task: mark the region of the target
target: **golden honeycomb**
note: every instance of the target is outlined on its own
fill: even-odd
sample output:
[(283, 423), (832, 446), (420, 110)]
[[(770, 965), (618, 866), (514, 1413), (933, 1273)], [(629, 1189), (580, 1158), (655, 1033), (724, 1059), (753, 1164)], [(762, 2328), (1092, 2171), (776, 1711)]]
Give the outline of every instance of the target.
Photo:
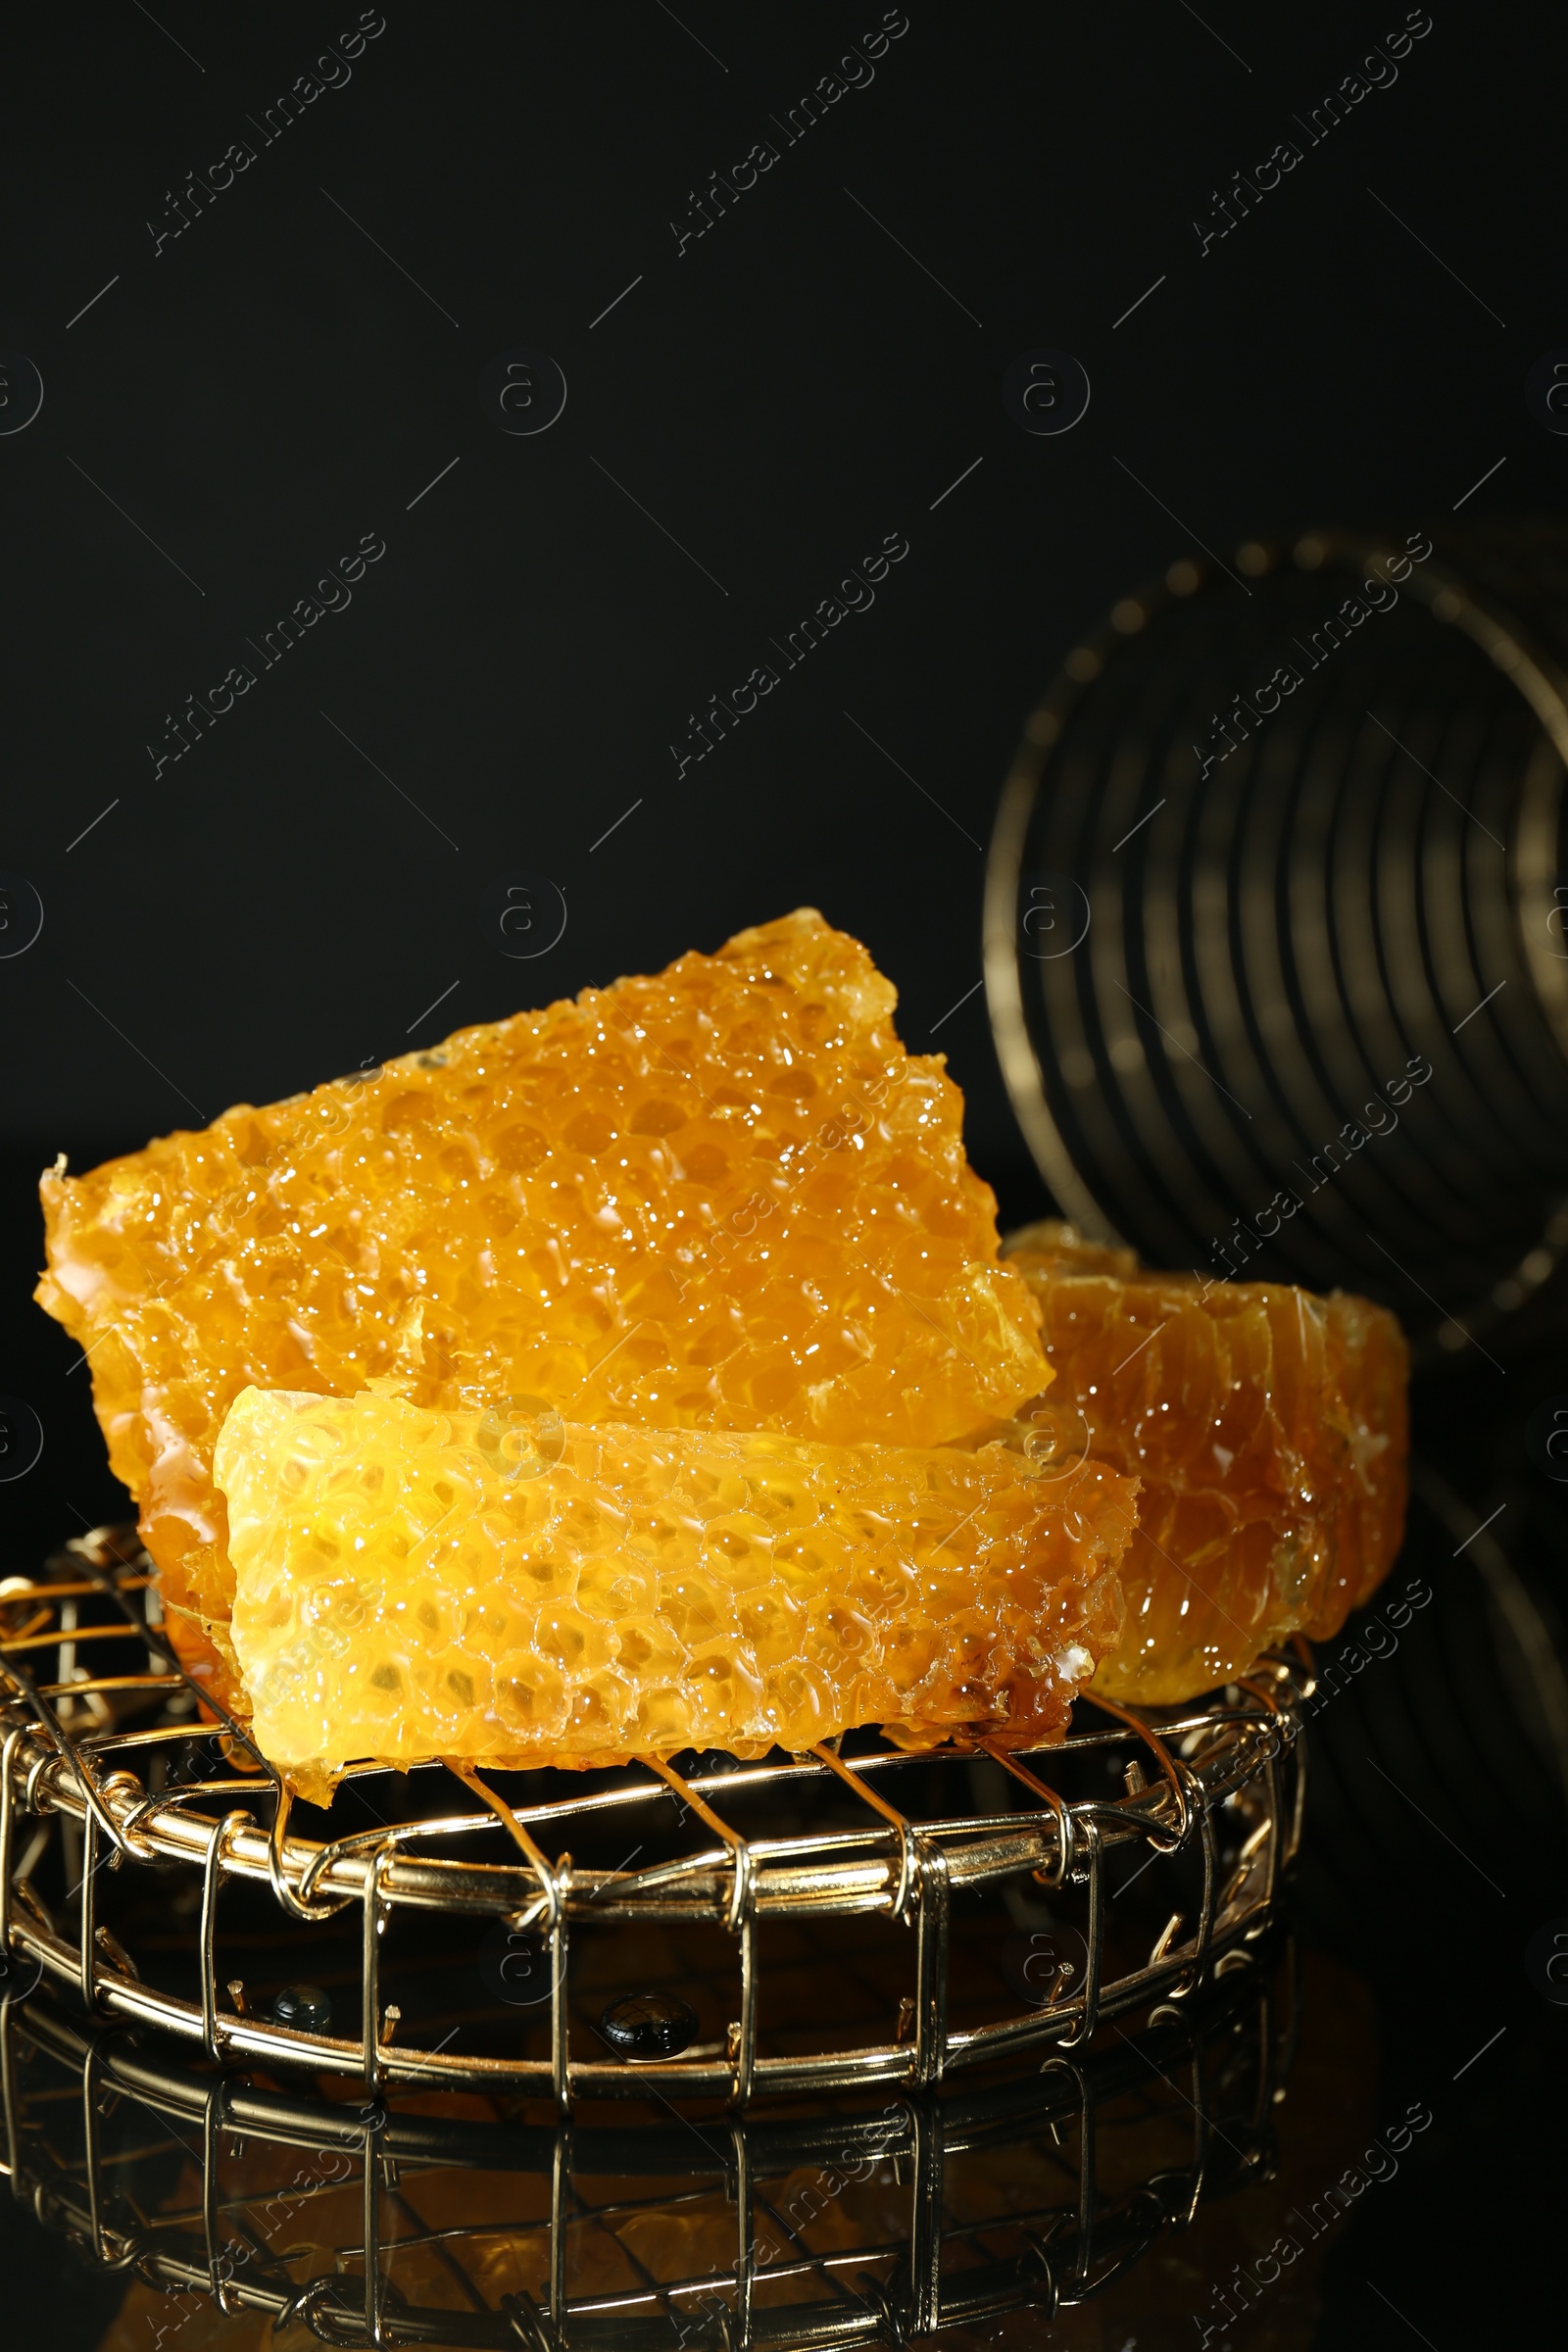
[(1294, 1631), (1325, 1639), (1366, 1598), (1394, 1560), (1401, 1541), (1406, 1491), (1407, 1349), (1396, 1317), (1344, 1292), (1323, 1298), (1284, 1285), (1214, 1283), (1140, 1269), (1132, 1251), (1088, 1246), (1066, 1225), (1041, 1224), (1011, 1238), (1005, 1258), (1027, 1278), (1044, 1311), (1043, 1344), (1057, 1380), (1028, 1427), (1034, 1452), (1065, 1464), (1086, 1454), (1142, 1478), (1137, 1529), (1121, 1568), (1128, 1622), (1120, 1647), (1101, 1665), (1095, 1687), (1125, 1701), (1177, 1702), (1223, 1684)]
[(964, 1159), (960, 1099), (940, 1058), (907, 1054), (892, 1027), (895, 993), (861, 947), (808, 908), (642, 977), (454, 1035), (443, 1046), (259, 1110), (240, 1104), (201, 1133), (177, 1133), (82, 1176), (43, 1178), (49, 1264), (36, 1296), (84, 1347), (113, 1467), (134, 1494), (170, 1608), (191, 1620), (183, 1639), (220, 1689), (232, 1584), (212, 1452), (228, 1405), (249, 1385), (348, 1396), (373, 1377), (408, 1374), (415, 1403), (467, 1409), (521, 1393), (544, 1397), (575, 1421), (774, 1431), (805, 1439), (940, 1446), (1011, 1410), (1048, 1382), (1029, 1288), (998, 1260), (994, 1198)]
[(1061, 1732), (1073, 1697), (1121, 1630), (1117, 1566), (1131, 1532), (1136, 1482), (1095, 1461), (1049, 1480), (1023, 1452), (996, 1444), (972, 1450), (810, 1443), (778, 1435), (571, 1423), (534, 1400), (468, 1413), (415, 1406), (387, 1381), (348, 1398), (247, 1388), (228, 1411), (215, 1453), (236, 1584), (231, 1632), (262, 1750), (309, 1787), (360, 1757), (401, 1765), (447, 1755), (506, 1767), (601, 1764), (716, 1745), (742, 1757), (799, 1748), (870, 1721), (910, 1748), (968, 1734), (1028, 1745)]

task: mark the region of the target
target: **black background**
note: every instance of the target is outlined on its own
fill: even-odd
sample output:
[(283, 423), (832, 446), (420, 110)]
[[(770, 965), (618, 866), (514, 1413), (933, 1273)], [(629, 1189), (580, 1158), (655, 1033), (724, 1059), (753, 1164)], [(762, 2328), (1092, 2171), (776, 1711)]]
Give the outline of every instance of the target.
[[(1189, 549), (1312, 524), (1562, 509), (1568, 448), (1530, 417), (1523, 378), (1568, 332), (1560, 254), (1563, 28), (1543, 10), (1436, 2), (1431, 30), (1230, 236), (1199, 249), (1217, 186), (1265, 158), (1406, 10), (1119, 0), (1091, 8), (919, 5), (862, 85), (790, 145), (778, 122), (883, 16), (879, 7), (390, 5), (351, 74), (268, 144), (256, 123), (359, 12), (124, 4), (36, 14), (8, 32), (0, 155), (9, 243), (0, 341), (42, 372), (42, 412), (1, 445), (6, 738), (0, 865), (42, 897), (42, 935), (0, 968), (6, 1061), (0, 1162), (0, 1384), (42, 1417), (43, 1459), (0, 1497), (12, 1562), (120, 1508), (70, 1346), (27, 1300), (41, 1256), (35, 1173), (62, 1149), (74, 1165), (631, 969), (808, 902), (863, 938), (900, 989), (907, 1043), (946, 1051), (968, 1098), (970, 1151), (1014, 1221), (1046, 1206), (1006, 1109), (978, 991), (981, 849), (1021, 719), (1077, 635), (1123, 591)], [(1520, 2326), (1545, 2274), (1520, 2196), (1551, 2215), (1552, 2136), (1542, 2109), (1561, 2021), (1524, 1983), (1523, 1942), (1563, 1898), (1560, 1860), (1522, 1863), (1504, 1932), (1428, 1842), (1420, 1934), (1365, 1915), (1362, 1941), (1413, 2096), (1522, 2000), (1474, 2136), (1445, 2123), (1444, 2223), (1411, 2211), (1379, 2275), (1434, 2345), (1459, 2342), (1444, 2263), (1496, 2279), (1494, 2308)], [(669, 746), (894, 531), (909, 555), (710, 757), (679, 773)], [(1519, 1367), (1509, 1389), (1423, 1407), (1475, 1509), (1522, 1479), (1527, 1410), (1568, 1374)], [(1020, 431), (1000, 397), (1008, 363), (1042, 346), (1075, 354), (1093, 384), (1088, 415), (1058, 438)], [(485, 364), (519, 349), (554, 356), (569, 396), (547, 434), (507, 435), (480, 407)], [(530, 964), (496, 952), (493, 894), (514, 873), (550, 878), (569, 910), (560, 944)], [(247, 650), (369, 532), (387, 553), (273, 669)], [(153, 771), (173, 712), (246, 661), (258, 683), (183, 759)], [(766, 139), (773, 169), (680, 252), (695, 194)], [(174, 194), (240, 139), (257, 160), (155, 253)], [(1404, 2336), (1350, 2278), (1324, 2324), (1325, 2344)], [(1460, 2244), (1462, 2189), (1488, 2186)]]

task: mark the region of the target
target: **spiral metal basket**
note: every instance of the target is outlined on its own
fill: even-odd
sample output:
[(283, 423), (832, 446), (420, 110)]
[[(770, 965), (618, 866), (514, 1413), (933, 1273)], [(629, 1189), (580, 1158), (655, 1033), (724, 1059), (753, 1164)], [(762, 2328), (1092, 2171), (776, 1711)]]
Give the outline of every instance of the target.
[[(907, 1757), (871, 1740), (759, 1763), (650, 1759), (617, 1773), (511, 1775), (505, 1794), (467, 1766), (351, 1777), (314, 1838), (238, 1723), (206, 1721), (159, 1623), (155, 1580), (131, 1531), (107, 1529), (73, 1543), (39, 1574), (0, 1582), (0, 1940), (12, 1992), (41, 1977), (73, 1988), (88, 2015), (163, 2029), (218, 2059), (352, 2074), (369, 2098), (394, 2085), (531, 2093), (565, 2117), (604, 2097), (717, 2099), (739, 2113), (759, 2094), (925, 2088), (989, 2062), (1087, 2045), (1100, 2023), (1188, 1999), (1265, 1933), (1298, 1840), (1303, 1783), (1297, 1720), (1312, 1680), (1305, 1655), (1270, 1657), (1227, 1692), (1163, 1718), (1081, 1700), (1066, 1743), (1031, 1758), (975, 1748)], [(659, 2062), (614, 2055), (594, 2031), (595, 2002), (654, 1981), (690, 1996), (710, 2037)], [(824, 2018), (823, 1974), (873, 1944), (907, 1989)], [(280, 2014), (255, 1968), (330, 1984), (358, 2013), (347, 2034)], [(476, 1997), (497, 1936), (536, 1959), (539, 1999), (525, 2009)], [(1002, 1937), (1054, 1924), (1066, 1941), (1050, 1974), (997, 1975)], [(250, 1985), (222, 1957), (243, 1947)]]
[(532, 2346), (534, 2352), (664, 2352), (903, 2344), (908, 2335), (991, 2323), (1027, 2308), (1036, 2327), (1102, 2292), (1201, 2205), (1268, 2179), (1296, 2024), (1294, 1955), (1277, 1936), (1178, 2011), (1091, 2054), (1059, 2054), (983, 2089), (907, 2091), (878, 2106), (853, 2099), (769, 2121), (571, 2123), (431, 2113), (428, 2099), (353, 2104), (184, 2059), (146, 2038), (73, 2020), (41, 1997), (0, 2008), (6, 2163), (14, 2193), (98, 2264), (156, 2290), (163, 2336), (205, 2308), (257, 2313), (336, 2345)]
[(1230, 563), (1195, 557), (1117, 603), (1104, 626), (1077, 647), (1028, 725), (999, 810), (990, 858), (985, 922), (986, 977), (996, 1042), (1017, 1117), (1057, 1205), (1093, 1239), (1132, 1241), (1152, 1264), (1357, 1289), (1396, 1307), (1425, 1359), (1442, 1362), (1514, 1334), (1568, 1251), (1568, 531), (1544, 521), (1408, 533), (1312, 531), (1289, 546), (1248, 543)]

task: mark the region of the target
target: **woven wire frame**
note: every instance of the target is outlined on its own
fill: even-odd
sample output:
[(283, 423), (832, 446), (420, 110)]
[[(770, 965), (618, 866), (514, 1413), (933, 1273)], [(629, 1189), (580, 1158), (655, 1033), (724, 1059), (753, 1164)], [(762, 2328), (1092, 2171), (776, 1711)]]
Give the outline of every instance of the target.
[[(1239, 1958), (1189, 2007), (1081, 2058), (1058, 2054), (983, 2089), (908, 2092), (887, 2104), (694, 2129), (676, 2118), (646, 2126), (507, 2125), (336, 2104), (307, 2089), (290, 2093), (65, 2017), (43, 1998), (0, 2005), (5, 2157), (14, 2194), (95, 2260), (163, 2291), (303, 2326), (331, 2345), (527, 2345), (535, 2352), (744, 2352), (775, 2344), (828, 2351), (991, 2322), (1027, 2307), (1040, 2323), (1102, 2292), (1204, 2203), (1266, 2178), (1295, 2037), (1295, 1964), (1288, 1941), (1273, 1936), (1252, 1965)], [(616, 2288), (577, 2280), (567, 2249), (571, 2233), (614, 2242), (626, 2257)], [(704, 2252), (728, 2239), (733, 2261), (698, 2268), (678, 2261), (705, 2207)], [(493, 2257), (500, 2247), (536, 2282), (496, 2291)], [(889, 2170), (897, 2192), (857, 2206), (854, 2186)], [(161, 2196), (148, 2173), (171, 2157), (176, 2177)], [(838, 2226), (823, 2233), (812, 2225), (833, 2204)], [(1102, 2169), (1102, 2142), (1114, 2133), (1117, 2157)], [(159, 2337), (192, 2315), (176, 2307)]]
[[(983, 954), (994, 1039), (1015, 1115), (1057, 1208), (1094, 1242), (1131, 1241), (1152, 1266), (1213, 1266), (1264, 1247), (1246, 1278), (1349, 1288), (1395, 1303), (1423, 1368), (1526, 1333), (1568, 1276), (1564, 1062), (1568, 1055), (1568, 539), (1559, 520), (1460, 519), (1403, 570), (1398, 614), (1348, 647), (1342, 598), (1392, 561), (1381, 531), (1310, 531), (1290, 547), (1250, 541), (1237, 559), (1255, 584), (1237, 600), (1230, 565), (1198, 556), (1140, 585), (1073, 651), (1028, 722), (1001, 800), (988, 861)], [(1410, 1053), (1433, 1083), (1374, 1161), (1347, 1149), (1371, 1090)], [(1277, 662), (1301, 672), (1273, 708), (1239, 712)], [(1297, 1204), (1254, 1235), (1237, 1211), (1279, 1189)], [(1345, 659), (1324, 663), (1306, 643), (1320, 628)]]
[[(562, 2115), (606, 2096), (718, 2098), (740, 2113), (756, 2094), (933, 2088), (956, 2072), (1032, 2051), (1086, 2046), (1101, 2022), (1185, 2000), (1268, 1929), (1299, 1837), (1304, 1785), (1298, 1710), (1313, 1686), (1308, 1655), (1270, 1655), (1223, 1693), (1159, 1719), (1104, 1701), (1080, 1701), (1065, 1744), (1025, 1757), (991, 1745), (845, 1755), (825, 1744), (803, 1756), (683, 1774), (662, 1759), (581, 1776), (581, 1792), (522, 1806), (506, 1801), (468, 1762), (444, 1767), (465, 1807), (314, 1842), (291, 1833), (289, 1792), (233, 1718), (215, 1727), (225, 1753), (248, 1766), (160, 1789), (153, 1759), (216, 1736), (161, 1627), (152, 1566), (129, 1529), (102, 1529), (73, 1542), (38, 1575), (0, 1582), (0, 1989), (39, 1976), (73, 1987), (89, 2014), (165, 2029), (220, 2058), (356, 2074), (368, 2099), (395, 2085), (520, 2091), (549, 2098)], [(722, 2040), (654, 2064), (572, 2048), (571, 1929), (588, 1919), (596, 1926), (714, 1923), (730, 1937), (738, 1967), (738, 2011)], [(550, 1971), (548, 2058), (420, 2047), (398, 2034), (400, 2015), (381, 1990), (386, 1933), (402, 1914), (431, 1913), (541, 1936)], [(760, 1930), (771, 1920), (821, 1921), (873, 1914), (913, 1928), (912, 1982), (893, 2036), (851, 2049), (759, 2050)], [(270, 1884), (281, 1911), (300, 1924), (359, 1909), (363, 2032), (351, 2039), (248, 2012), (242, 1990), (220, 1985), (218, 1916), (226, 1887)], [(1085, 1962), (1015, 2017), (965, 2027), (949, 2022), (950, 1919), (955, 1898), (1035, 1886), (1082, 1905)], [(200, 1878), (198, 2000), (152, 1985), (98, 1915), (100, 1873), (105, 1866), (176, 1866)], [(1173, 1914), (1141, 1961), (1107, 1947), (1107, 1862), (1135, 1845), (1201, 1865), (1195, 1919)], [(573, 1832), (646, 1823), (675, 1799), (682, 1850), (642, 1870), (575, 1868), (567, 1845)], [(886, 1786), (944, 1788), (941, 1768), (984, 1756), (1024, 1801), (1005, 1810), (954, 1814), (892, 1803)], [(836, 1798), (851, 1793), (860, 1821), (778, 1837), (746, 1836), (728, 1816), (738, 1797)], [(58, 1920), (32, 1879), (52, 1820), (80, 1841), (75, 1931)], [(1124, 1795), (1064, 1798), (1053, 1784), (1064, 1767), (1102, 1756), (1120, 1769)], [(485, 1863), (427, 1850), (474, 1840), (502, 1850)], [(138, 1643), (147, 1662), (124, 1672), (115, 1651)]]

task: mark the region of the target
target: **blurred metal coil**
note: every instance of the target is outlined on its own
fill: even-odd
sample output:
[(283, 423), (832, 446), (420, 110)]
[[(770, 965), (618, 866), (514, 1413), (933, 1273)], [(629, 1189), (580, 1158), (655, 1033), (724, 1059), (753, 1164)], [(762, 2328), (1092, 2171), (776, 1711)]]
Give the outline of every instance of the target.
[(1104, 628), (1075, 649), (1029, 724), (999, 808), (988, 872), (984, 951), (992, 1022), (1007, 1086), (1034, 1157), (1060, 1209), (1093, 1239), (1132, 1241), (1155, 1264), (1360, 1290), (1396, 1307), (1427, 1361), (1494, 1344), (1558, 1271), (1568, 1245), (1568, 529), (1545, 521), (1420, 532), (1316, 531), (1284, 548), (1249, 543), (1231, 564), (1193, 559), (1116, 605)]

